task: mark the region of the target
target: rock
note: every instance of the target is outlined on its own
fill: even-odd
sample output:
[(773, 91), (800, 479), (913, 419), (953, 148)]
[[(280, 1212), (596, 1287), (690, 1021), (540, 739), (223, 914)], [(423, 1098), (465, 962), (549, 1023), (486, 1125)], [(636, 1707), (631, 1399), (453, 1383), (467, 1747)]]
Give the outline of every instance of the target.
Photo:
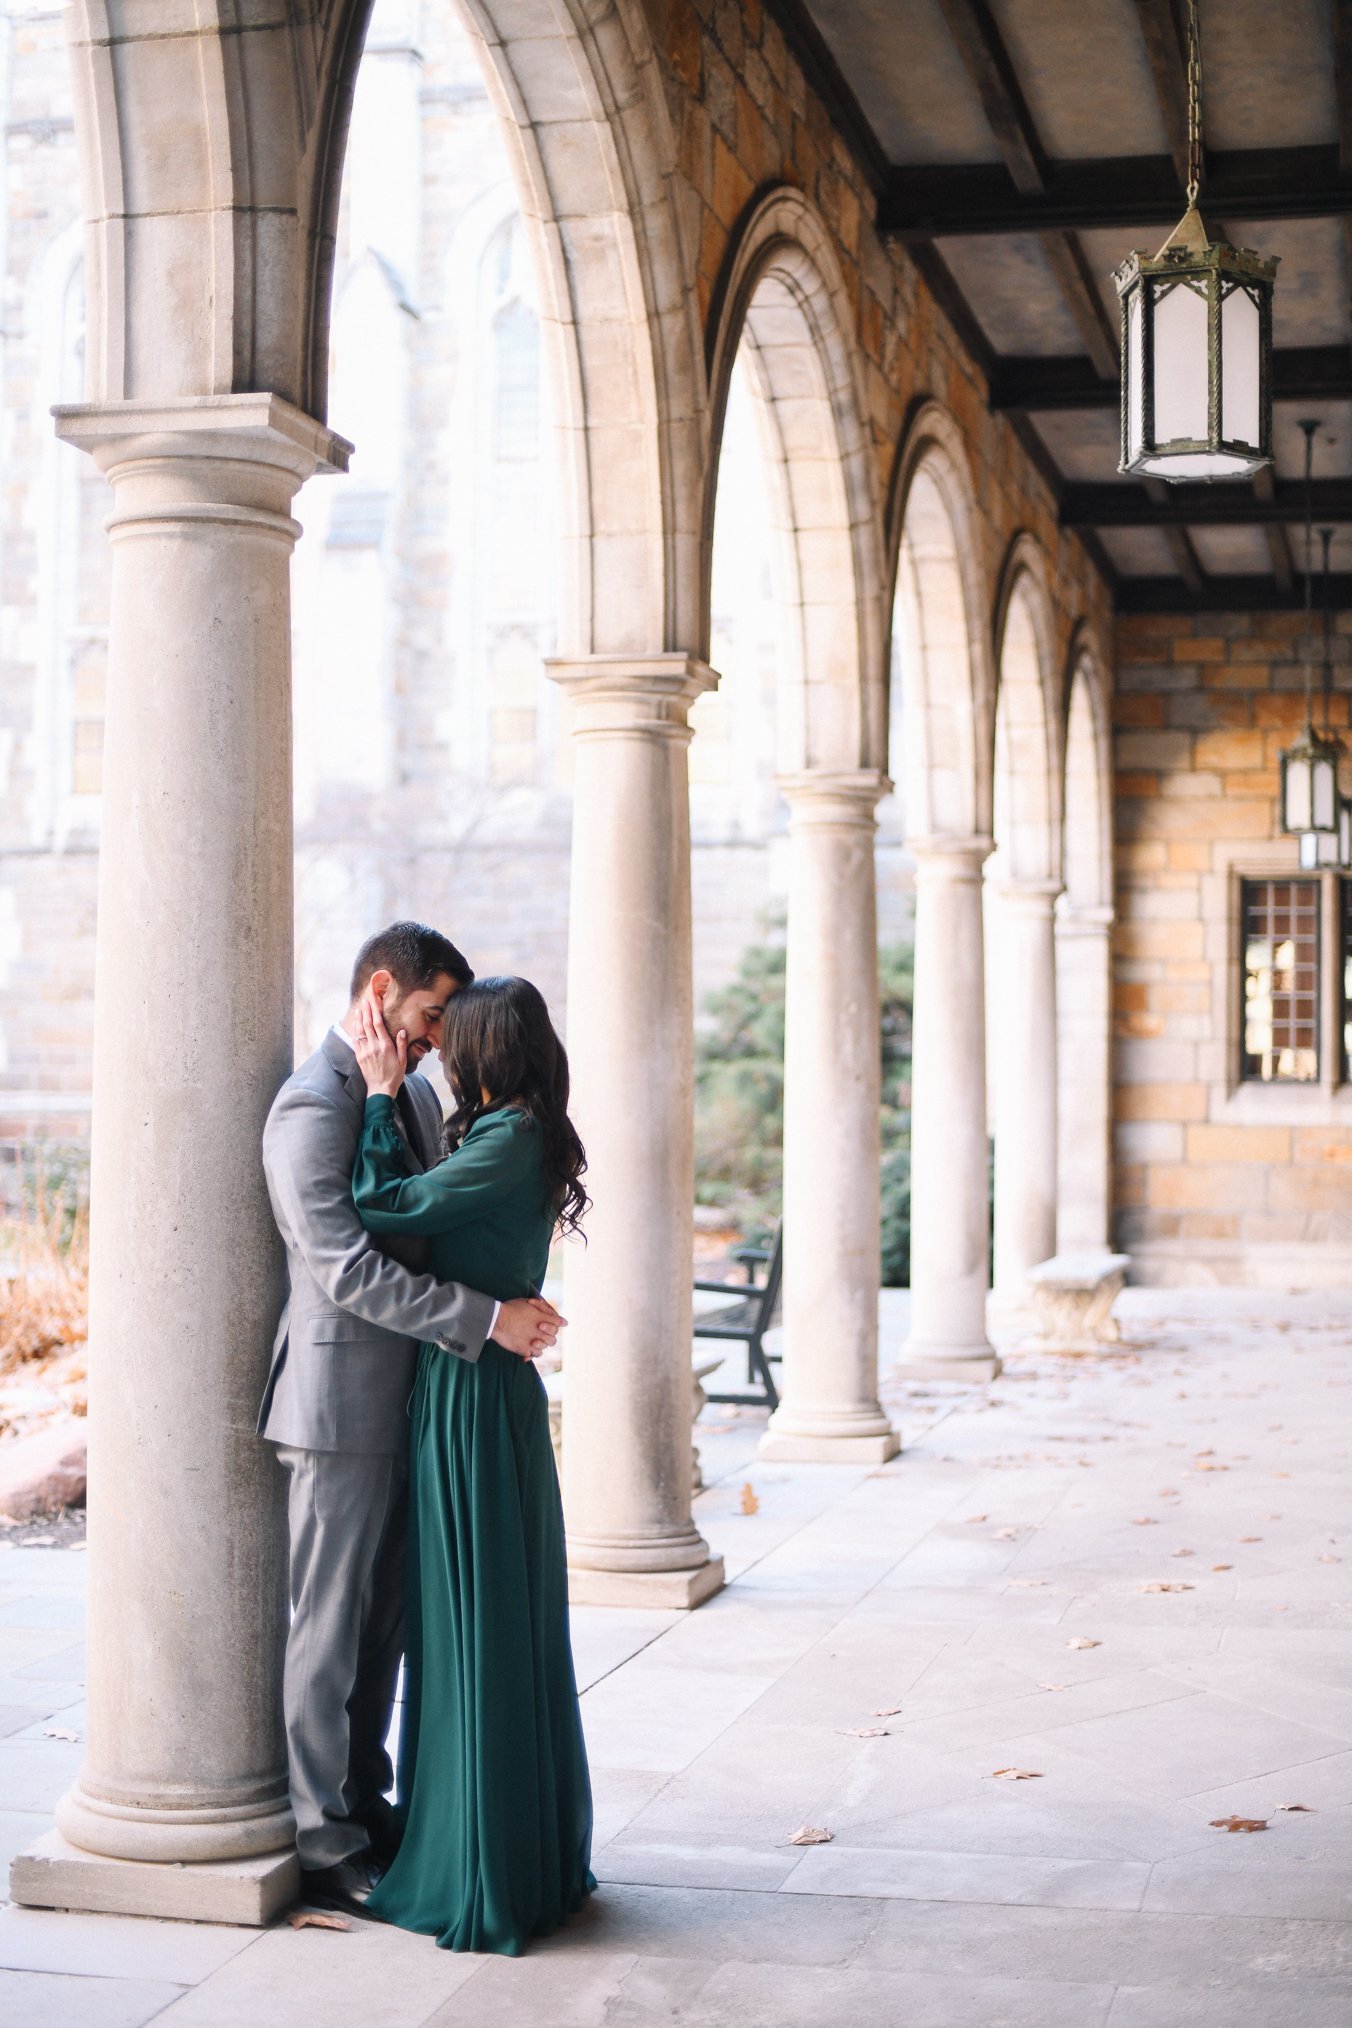
[(64, 1420), (0, 1443), (0, 1513), (16, 1521), (26, 1521), (72, 1506), (84, 1506), (86, 1495), (86, 1439), (82, 1423)]

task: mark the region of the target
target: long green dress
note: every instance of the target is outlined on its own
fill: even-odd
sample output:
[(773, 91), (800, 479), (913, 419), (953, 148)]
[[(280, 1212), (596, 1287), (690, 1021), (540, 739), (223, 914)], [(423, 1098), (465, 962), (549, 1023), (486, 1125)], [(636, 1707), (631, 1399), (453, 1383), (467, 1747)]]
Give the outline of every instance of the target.
[[(405, 1711), (398, 1765), (398, 1806), (405, 1826), (401, 1851), (367, 1903), (369, 1913), (458, 1950), (519, 1954), (528, 1938), (553, 1932), (596, 1886), (589, 1865), (593, 1808), (570, 1644), (561, 1506), (543, 1383), (533, 1364), (489, 1341), (475, 1364), (424, 1343), (412, 1403)], [(368, 1097), (354, 1177), (355, 1204), (368, 1230), (427, 1235), (430, 1272), (505, 1300), (539, 1292), (554, 1222), (546, 1202), (539, 1129), (516, 1109), (490, 1111), (474, 1123), (460, 1148), (425, 1174), (412, 1174), (391, 1098)]]

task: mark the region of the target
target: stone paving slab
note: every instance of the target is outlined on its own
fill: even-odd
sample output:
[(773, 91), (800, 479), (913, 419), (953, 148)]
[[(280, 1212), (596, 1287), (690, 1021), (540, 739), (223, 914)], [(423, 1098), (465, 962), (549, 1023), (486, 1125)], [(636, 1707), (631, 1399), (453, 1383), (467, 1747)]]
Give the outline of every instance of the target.
[[(11, 1909), (0, 1912), (0, 2018), (28, 2028), (336, 2028), (461, 2028), (1147, 2028), (1344, 2028), (1352, 2018), (1352, 1409), (1344, 1299), (1254, 1292), (1127, 1292), (1127, 1346), (1094, 1362), (1015, 1356), (990, 1386), (882, 1383), (907, 1437), (902, 1457), (879, 1469), (761, 1464), (754, 1449), (763, 1414), (709, 1409), (699, 1521), (734, 1581), (695, 1615), (576, 1609), (576, 1652), (596, 1789), (598, 1897), (564, 1932), (515, 1961), (444, 1955), (428, 1940), (361, 1923), (348, 1933), (238, 1930)], [(74, 1551), (0, 1548), (0, 1854), (43, 1832), (83, 1749), (48, 1733), (84, 1730), (80, 1614), (85, 1558)], [(888, 1292), (882, 1338), (893, 1358), (904, 1329), (904, 1300)], [(1266, 1821), (1264, 1833), (1229, 1835), (1209, 1822), (1232, 1814)], [(803, 1823), (832, 1831), (829, 1844), (791, 1844)]]

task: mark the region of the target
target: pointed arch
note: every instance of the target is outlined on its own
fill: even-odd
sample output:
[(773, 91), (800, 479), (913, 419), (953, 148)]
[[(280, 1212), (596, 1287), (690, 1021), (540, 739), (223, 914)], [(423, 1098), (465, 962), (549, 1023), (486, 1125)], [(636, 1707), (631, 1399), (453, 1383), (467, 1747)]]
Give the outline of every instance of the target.
[(997, 678), (994, 757), (995, 838), (999, 877), (1013, 881), (1059, 883), (1062, 876), (1062, 715), (1052, 602), (1046, 563), (1038, 543), (1023, 532), (1012, 541), (1003, 566), (994, 609), (993, 640)]
[(707, 653), (712, 538), (724, 421), (734, 364), (743, 361), (759, 400), (782, 564), (782, 600), (792, 614), (781, 726), (780, 766), (787, 774), (812, 769), (880, 768), (885, 764), (882, 580), (878, 519), (850, 301), (828, 228), (801, 191), (783, 186), (770, 191), (752, 210), (734, 246), (716, 298), (711, 328), (709, 429), (704, 460), (701, 606), (702, 652)]
[(903, 778), (908, 834), (913, 840), (988, 838), (994, 821), (990, 756), (994, 709), (994, 667), (987, 621), (990, 605), (982, 559), (981, 528), (963, 435), (954, 417), (936, 401), (925, 400), (915, 414), (899, 454), (888, 521), (896, 575), (892, 611), (893, 653), (898, 661), (904, 726)]

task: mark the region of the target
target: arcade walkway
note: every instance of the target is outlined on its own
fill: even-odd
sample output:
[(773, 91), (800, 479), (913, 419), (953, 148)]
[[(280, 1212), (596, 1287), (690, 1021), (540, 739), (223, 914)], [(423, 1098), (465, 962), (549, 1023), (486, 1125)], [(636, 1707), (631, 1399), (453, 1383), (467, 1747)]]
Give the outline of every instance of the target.
[[(425, 1940), (379, 1930), (252, 1932), (6, 1909), (0, 1921), (0, 2017), (28, 2028), (379, 2028), (726, 2028), (1325, 2028), (1352, 2019), (1352, 1679), (1349, 1324), (1343, 1298), (1132, 1291), (1123, 1303), (1131, 1345), (1095, 1366), (1015, 1360), (991, 1387), (883, 1388), (903, 1427), (904, 1455), (877, 1470), (758, 1463), (753, 1422), (710, 1409), (699, 1525), (728, 1560), (729, 1589), (691, 1616), (579, 1610), (576, 1633), (597, 1791), (599, 1899), (567, 1933), (520, 1962), (443, 1957)], [(29, 1842), (80, 1760), (78, 1689), (81, 1555), (20, 1547), (0, 1554), (0, 1776), (7, 1850)], [(1228, 1834), (1211, 1819), (1266, 1820), (1263, 1832)], [(830, 1844), (791, 1845), (804, 1824), (832, 1831)]]

